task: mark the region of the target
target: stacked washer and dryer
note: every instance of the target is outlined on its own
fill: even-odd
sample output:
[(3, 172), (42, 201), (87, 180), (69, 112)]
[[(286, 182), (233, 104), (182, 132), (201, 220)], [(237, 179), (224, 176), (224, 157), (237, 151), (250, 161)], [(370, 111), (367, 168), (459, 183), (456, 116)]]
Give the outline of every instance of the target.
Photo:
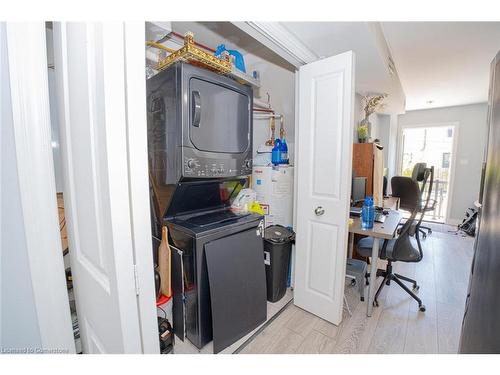
[(214, 352), (219, 352), (253, 330), (266, 320), (267, 311), (265, 266), (263, 260), (263, 216), (250, 213), (237, 214), (229, 210), (232, 200), (244, 186), (252, 170), (253, 92), (251, 88), (219, 74), (184, 63), (179, 62), (147, 80), (148, 144), (153, 248), (157, 250), (163, 225), (168, 228), (168, 240), (172, 254), (173, 331), (180, 340), (187, 339), (200, 349), (213, 340)]

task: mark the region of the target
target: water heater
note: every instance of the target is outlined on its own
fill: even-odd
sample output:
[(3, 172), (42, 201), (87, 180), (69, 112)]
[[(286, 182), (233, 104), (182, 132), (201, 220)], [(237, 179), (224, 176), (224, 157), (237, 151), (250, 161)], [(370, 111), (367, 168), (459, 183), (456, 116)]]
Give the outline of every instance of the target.
[(276, 225), (282, 225), (286, 227), (293, 227), (293, 176), (294, 170), (293, 166), (284, 165), (282, 166), (257, 166), (253, 167), (252, 180), (252, 188), (257, 194), (257, 199), (265, 211), (265, 226)]

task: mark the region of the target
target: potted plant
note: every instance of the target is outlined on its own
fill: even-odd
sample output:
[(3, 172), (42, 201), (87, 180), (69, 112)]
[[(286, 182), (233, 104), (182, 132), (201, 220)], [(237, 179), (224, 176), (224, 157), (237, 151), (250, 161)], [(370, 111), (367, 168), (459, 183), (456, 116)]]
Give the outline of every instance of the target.
[(368, 124), (362, 120), (358, 126), (357, 129), (358, 139), (359, 143), (364, 143), (367, 141), (368, 137)]
[(367, 95), (363, 97), (364, 106), (363, 110), (365, 115), (364, 119), (360, 121), (357, 129), (358, 135), (358, 140), (360, 143), (364, 143), (368, 141), (370, 137), (371, 128), (371, 124), (369, 120), (369, 116), (377, 110), (383, 108), (384, 104), (382, 103), (383, 99), (387, 97), (387, 94), (383, 93), (378, 95), (370, 96)]

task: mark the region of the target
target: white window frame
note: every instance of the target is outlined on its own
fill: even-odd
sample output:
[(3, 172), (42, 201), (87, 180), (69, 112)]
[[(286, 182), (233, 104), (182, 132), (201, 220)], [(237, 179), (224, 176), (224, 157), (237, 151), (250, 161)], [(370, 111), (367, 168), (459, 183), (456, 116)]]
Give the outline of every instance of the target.
[(449, 127), (453, 127), (453, 135), (452, 154), (450, 170), (449, 193), (447, 205), (444, 222), (446, 224), (454, 225), (455, 223), (450, 221), (450, 215), (454, 192), (454, 184), (457, 158), (458, 142), (460, 126), (460, 122), (441, 122), (439, 123), (433, 123), (399, 124), (398, 129), (396, 170), (394, 175), (399, 175), (401, 170), (402, 164), (403, 138), (403, 130), (410, 128)]

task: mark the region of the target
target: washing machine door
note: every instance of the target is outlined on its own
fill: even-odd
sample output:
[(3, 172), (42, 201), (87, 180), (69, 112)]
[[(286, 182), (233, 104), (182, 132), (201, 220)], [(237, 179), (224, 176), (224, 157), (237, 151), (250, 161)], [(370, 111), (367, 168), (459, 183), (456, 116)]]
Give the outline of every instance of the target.
[(267, 310), (266, 284), (263, 248), (263, 242), (260, 232), (256, 227), (248, 230), (215, 240), (205, 244), (205, 252), (210, 289), (212, 316), (214, 353), (217, 353), (235, 342), (256, 328), (266, 320)]

